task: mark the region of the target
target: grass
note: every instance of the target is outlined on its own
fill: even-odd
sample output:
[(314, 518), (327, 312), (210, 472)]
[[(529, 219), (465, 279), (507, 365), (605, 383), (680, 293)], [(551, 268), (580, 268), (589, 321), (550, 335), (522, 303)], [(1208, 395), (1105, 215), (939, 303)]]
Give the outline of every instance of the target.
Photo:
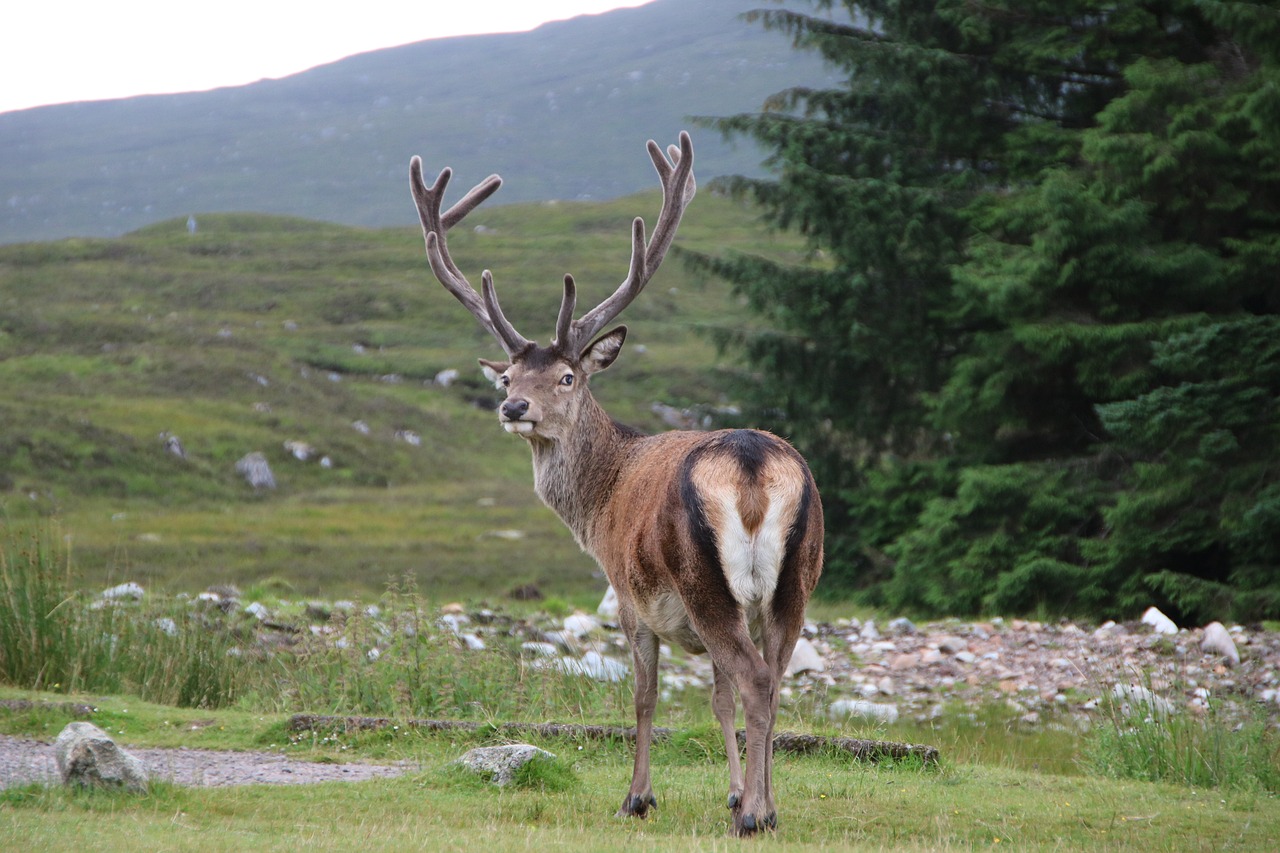
[[(1280, 830), (1280, 802), (1255, 790), (1218, 790), (1081, 775), (1068, 776), (945, 758), (940, 770), (864, 766), (830, 755), (778, 758), (775, 772), (781, 823), (776, 838), (744, 842), (728, 837), (723, 759), (715, 752), (701, 754), (686, 743), (658, 744), (653, 766), (660, 809), (651, 819), (641, 822), (613, 818), (630, 774), (629, 750), (621, 744), (533, 741), (558, 756), (550, 785), (534, 779), (501, 790), (459, 779), (448, 764), (483, 738), (476, 736), (371, 733), (322, 743), (320, 738), (284, 744), (280, 718), (234, 710), (195, 714), (115, 697), (101, 704), (100, 715), (121, 741), (133, 744), (273, 748), (325, 760), (412, 760), (421, 768), (401, 779), (308, 786), (190, 789), (162, 784), (144, 796), (30, 787), (0, 792), (0, 848), (55, 849), (79, 843), (95, 850), (156, 849), (394, 849), (547, 849), (586, 850), (617, 849), (690, 850), (733, 849), (761, 842), (790, 849), (1105, 849), (1109, 850), (1266, 849)], [(0, 727), (32, 734), (17, 715), (0, 713)], [(60, 724), (44, 715), (51, 730)]]
[[(250, 585), (268, 577), (286, 578), (306, 595), (377, 597), (389, 582), (413, 571), (425, 596), (493, 597), (529, 582), (563, 598), (604, 591), (593, 564), (533, 494), (528, 450), (495, 426), (496, 394), (480, 375), (474, 359), (498, 355), (498, 347), (430, 276), (417, 229), (363, 230), (281, 217), (222, 214), (201, 216), (199, 235), (187, 235), (183, 217), (113, 240), (74, 240), (0, 247), (0, 388), (0, 525), (55, 518), (71, 538), (78, 568), (86, 586), (132, 580), (174, 592), (217, 583)], [(466, 229), (451, 239), (451, 253), (470, 273), (491, 266), (509, 316), (530, 337), (548, 338), (565, 271), (575, 272), (582, 304), (603, 298), (626, 273), (629, 217), (657, 210), (656, 192), (611, 202), (481, 208), (471, 215), (486, 233)], [(645, 429), (665, 428), (650, 408), (656, 401), (679, 407), (720, 405), (723, 370), (706, 328), (749, 323), (748, 314), (721, 282), (699, 280), (673, 255), (624, 318), (631, 328), (627, 353), (594, 387), (613, 416)], [(678, 246), (707, 251), (748, 251), (795, 257), (795, 240), (763, 234), (752, 212), (705, 192), (686, 215)], [(234, 470), (235, 461), (253, 450), (265, 453), (279, 486), (256, 494)], [(331, 459), (332, 467), (295, 460), (283, 447), (288, 440), (305, 440)], [(177, 435), (188, 453), (184, 460), (165, 451), (163, 436)], [(448, 389), (430, 383), (446, 367), (461, 375)], [(486, 535), (506, 528), (524, 532), (519, 541)], [(416, 447), (396, 437), (404, 429), (422, 436)]]

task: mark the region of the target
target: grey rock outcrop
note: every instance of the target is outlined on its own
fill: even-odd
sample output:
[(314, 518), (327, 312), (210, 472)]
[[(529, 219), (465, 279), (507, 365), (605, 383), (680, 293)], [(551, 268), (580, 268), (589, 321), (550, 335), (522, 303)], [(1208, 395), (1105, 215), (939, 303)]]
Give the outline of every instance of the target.
[(120, 786), (132, 791), (144, 791), (148, 785), (149, 773), (145, 763), (117, 745), (103, 730), (88, 722), (72, 722), (66, 726), (56, 739), (54, 746), (55, 760), (63, 783), (87, 786)]

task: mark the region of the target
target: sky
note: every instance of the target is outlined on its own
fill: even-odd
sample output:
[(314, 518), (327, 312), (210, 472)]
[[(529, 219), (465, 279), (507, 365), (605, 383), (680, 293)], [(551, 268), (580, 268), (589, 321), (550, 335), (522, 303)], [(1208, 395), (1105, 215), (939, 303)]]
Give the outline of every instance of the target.
[(356, 0), (211, 0), (21, 0), (7, 4), (0, 28), (0, 113), (48, 104), (211, 89), (282, 77), (358, 53), (448, 36), (530, 30), (545, 22), (641, 5), (649, 0)]

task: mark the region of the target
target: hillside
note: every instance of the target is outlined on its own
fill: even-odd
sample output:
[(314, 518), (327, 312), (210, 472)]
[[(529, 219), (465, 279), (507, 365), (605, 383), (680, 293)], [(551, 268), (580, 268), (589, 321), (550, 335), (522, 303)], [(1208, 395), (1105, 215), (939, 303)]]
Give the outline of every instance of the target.
[[(792, 50), (787, 38), (737, 17), (761, 0), (658, 0), (645, 6), (549, 24), (527, 33), (439, 39), (363, 54), (288, 77), (214, 91), (54, 106), (0, 114), (0, 243), (78, 236), (115, 236), (163, 219), (214, 211), (286, 214), (359, 226), (402, 226), (415, 222), (404, 179), (410, 156), (421, 154), (429, 170), (451, 164), (463, 182), (498, 172), (507, 180), (500, 203), (553, 199), (610, 199), (652, 187), (652, 171), (643, 149), (645, 138), (672, 139), (692, 115), (723, 115), (758, 109), (766, 96), (791, 85), (823, 81), (827, 74), (815, 58)], [(726, 143), (709, 131), (697, 137), (699, 173), (705, 180), (717, 175), (760, 172), (761, 153), (751, 142)]]
[[(603, 589), (591, 563), (533, 494), (527, 449), (496, 425), (497, 394), (482, 378), (474, 360), (501, 352), (429, 274), (419, 229), (366, 230), (289, 218), (238, 214), (202, 216), (198, 234), (188, 235), (184, 218), (165, 221), (119, 239), (78, 239), (0, 247), (0, 517), (9, 526), (56, 518), (90, 584), (127, 579), (196, 591), (212, 583), (254, 584), (273, 578), (306, 594), (380, 591), (390, 581), (412, 572), (426, 589), (500, 594), (523, 582), (566, 594)], [(655, 216), (660, 198), (653, 192), (605, 203), (552, 203), (481, 207), (450, 243), (454, 257), (472, 275), (490, 266), (511, 320), (528, 335), (546, 340), (554, 322), (562, 274), (575, 273), (582, 305), (608, 295), (626, 273), (631, 215)], [(698, 331), (713, 324), (745, 322), (745, 310), (729, 299), (722, 283), (696, 281), (674, 255), (624, 317), (633, 331), (619, 364), (594, 382), (597, 395), (616, 417), (648, 429), (665, 429), (654, 403), (707, 412), (722, 404), (714, 348)], [(688, 212), (676, 245), (711, 251), (769, 247), (751, 213), (704, 192)], [(278, 487), (256, 493), (235, 470), (235, 462), (255, 450), (266, 455)], [(316, 455), (300, 462), (284, 447), (291, 440), (312, 445)], [(432, 381), (446, 368), (460, 373), (448, 388)], [(185, 460), (165, 450), (172, 434), (186, 450)]]

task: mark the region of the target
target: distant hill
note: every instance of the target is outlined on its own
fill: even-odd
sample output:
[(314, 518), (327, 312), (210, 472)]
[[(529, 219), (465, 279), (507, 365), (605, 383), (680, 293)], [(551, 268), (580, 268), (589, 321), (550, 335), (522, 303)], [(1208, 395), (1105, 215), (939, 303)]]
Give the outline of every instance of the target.
[[(764, 5), (761, 0), (658, 0), (645, 6), (549, 24), (527, 33), (439, 39), (363, 54), (288, 77), (206, 92), (60, 105), (0, 114), (0, 242), (10, 243), (75, 236), (115, 236), (166, 218), (218, 210), (288, 214), (364, 227), (413, 224), (406, 177), (409, 157), (421, 153), (429, 171), (451, 164), (458, 183), (468, 186), (495, 171), (507, 181), (495, 203), (556, 199), (610, 199), (655, 185), (643, 144), (648, 137), (672, 142), (690, 115), (724, 115), (758, 109), (767, 95), (792, 85), (823, 82), (828, 73), (816, 58), (793, 50), (785, 36), (740, 19), (741, 12)], [(746, 140), (730, 145), (706, 130), (696, 133), (699, 175), (760, 174), (762, 153)]]

